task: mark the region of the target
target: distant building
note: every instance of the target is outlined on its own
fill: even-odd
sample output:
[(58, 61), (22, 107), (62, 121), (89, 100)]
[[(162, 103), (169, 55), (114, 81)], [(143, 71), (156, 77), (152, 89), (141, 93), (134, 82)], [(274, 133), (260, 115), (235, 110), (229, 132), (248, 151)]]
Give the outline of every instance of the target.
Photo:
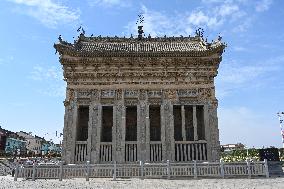
[(51, 145), (50, 142), (51, 141), (43, 141), (41, 147), (41, 154), (44, 155), (48, 154), (49, 153), (49, 149)]
[(42, 143), (41, 152), (42, 150), (42, 155), (53, 154), (61, 154), (61, 151), (62, 149), (60, 144), (56, 144), (51, 141), (43, 141)]
[(13, 155), (22, 155), (26, 154), (26, 142), (24, 138), (18, 135), (17, 134), (17, 133), (4, 129), (0, 127), (0, 153), (10, 154)]
[(5, 130), (1, 128), (1, 125), (0, 127), (0, 154), (1, 154), (5, 153), (5, 149), (6, 139), (7, 138)]
[(221, 145), (222, 151), (227, 151), (240, 150), (244, 150), (245, 149), (245, 145), (241, 143), (236, 143), (238, 144), (229, 144)]
[(49, 150), (51, 153), (60, 154), (61, 154), (62, 148), (60, 144), (56, 144), (52, 143), (51, 144), (49, 148)]
[(23, 137), (12, 136), (10, 137), (8, 136), (6, 140), (5, 151), (6, 154), (18, 155), (22, 155), (26, 154), (26, 142)]
[(42, 142), (46, 140), (45, 139), (36, 135), (34, 137), (31, 132), (27, 133), (23, 131), (19, 131), (21, 132), (17, 132), (18, 135), (24, 137), (27, 143), (27, 153), (30, 154), (40, 155), (42, 150)]

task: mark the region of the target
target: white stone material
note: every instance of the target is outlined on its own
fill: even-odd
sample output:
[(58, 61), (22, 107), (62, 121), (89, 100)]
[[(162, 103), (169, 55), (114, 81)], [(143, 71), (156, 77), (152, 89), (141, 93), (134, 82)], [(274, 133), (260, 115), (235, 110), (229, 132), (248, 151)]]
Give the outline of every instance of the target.
[[(223, 50), (226, 46), (218, 40), (212, 43), (210, 47), (205, 45), (200, 37), (180, 38), (154, 40), (150, 39), (139, 41), (135, 39), (111, 38), (86, 38), (80, 35), (80, 41), (72, 45), (61, 40), (55, 47), (60, 53), (60, 61), (63, 66), (65, 79), (67, 83), (65, 106), (63, 152), (63, 160), (67, 163), (74, 163), (77, 127), (78, 123), (78, 107), (82, 105), (89, 107), (88, 138), (86, 142), (87, 146), (87, 156), (82, 159), (94, 163), (102, 163), (102, 156), (106, 163), (111, 163), (110, 159), (119, 163), (125, 162), (129, 158), (125, 156), (125, 152), (136, 153), (131, 155), (130, 159), (145, 162), (152, 160), (161, 161), (171, 160), (190, 161), (194, 160), (219, 161), (220, 155), (220, 148), (217, 111), (218, 102), (215, 96), (214, 78), (216, 77)], [(137, 106), (137, 140), (130, 143), (125, 142), (126, 128), (126, 106)], [(113, 106), (113, 114), (112, 143), (101, 143), (102, 129), (102, 106)], [(150, 122), (149, 105), (160, 106), (161, 128), (161, 141), (150, 141)], [(169, 51), (156, 51), (145, 50), (126, 51), (120, 46), (123, 41), (132, 47), (132, 43), (138, 47), (140, 43), (146, 47), (148, 43), (159, 45), (164, 49), (168, 48), (166, 44), (175, 44), (174, 48)], [(175, 141), (173, 106), (181, 106), (181, 133), (182, 141)], [(196, 106), (203, 106), (203, 112), (205, 132), (205, 140), (201, 140), (198, 134), (198, 122)], [(112, 40), (118, 44), (117, 48), (122, 48), (119, 52), (109, 50), (98, 52), (93, 50), (104, 43), (109, 47), (113, 47)], [(181, 52), (176, 50), (177, 44), (188, 45), (195, 44), (202, 47), (203, 51), (197, 51), (193, 48), (188, 48)], [(188, 117), (192, 118), (193, 131), (189, 131), (186, 127)], [(192, 115), (186, 115), (185, 106), (193, 107)], [(189, 141), (186, 131), (193, 137), (193, 141)], [(85, 50), (78, 48), (80, 44), (84, 46)]]

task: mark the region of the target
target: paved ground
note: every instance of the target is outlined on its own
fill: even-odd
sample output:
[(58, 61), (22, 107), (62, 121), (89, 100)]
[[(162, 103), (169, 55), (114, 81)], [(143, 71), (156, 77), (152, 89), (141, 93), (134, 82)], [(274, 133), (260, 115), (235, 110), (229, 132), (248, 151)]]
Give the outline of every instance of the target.
[(194, 189), (284, 189), (284, 178), (273, 178), (265, 179), (267, 178), (247, 179), (200, 179), (196, 180), (192, 179), (175, 180), (157, 179), (147, 179), (143, 180), (137, 179), (119, 179), (116, 181), (112, 181), (112, 179), (100, 179), (98, 178), (92, 179), (88, 182), (83, 179), (70, 179), (61, 181), (57, 180), (46, 180), (40, 179), (35, 181), (19, 179), (20, 180), (15, 182), (11, 176), (0, 176), (0, 189), (13, 188), (34, 189), (45, 188), (49, 189), (66, 188), (75, 188), (96, 189), (101, 188), (106, 189), (110, 188), (119, 189), (145, 189), (183, 189), (187, 188)]

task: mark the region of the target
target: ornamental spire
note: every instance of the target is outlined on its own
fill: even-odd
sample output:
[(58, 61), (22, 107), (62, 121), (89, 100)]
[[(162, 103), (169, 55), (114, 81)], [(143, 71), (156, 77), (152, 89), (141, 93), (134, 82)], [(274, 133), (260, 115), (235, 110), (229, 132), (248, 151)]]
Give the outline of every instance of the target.
[(198, 28), (195, 32), (197, 36), (201, 37), (202, 39), (204, 34), (204, 29), (202, 28)]
[(82, 26), (82, 24), (77, 30), (77, 32), (81, 32), (81, 34), (85, 35), (85, 31)]
[(144, 34), (143, 28), (144, 18), (143, 14), (139, 14), (138, 17), (137, 21), (136, 22), (137, 26), (138, 24), (138, 38), (140, 41), (143, 37), (143, 32)]

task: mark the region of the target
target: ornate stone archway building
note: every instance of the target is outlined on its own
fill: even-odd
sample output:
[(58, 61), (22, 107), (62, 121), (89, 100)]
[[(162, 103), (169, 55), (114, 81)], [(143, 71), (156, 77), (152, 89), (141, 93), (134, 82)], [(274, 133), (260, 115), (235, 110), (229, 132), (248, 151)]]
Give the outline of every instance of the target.
[(190, 161), (194, 160), (207, 161), (214, 161), (219, 159), (219, 135), (217, 117), (217, 101), (215, 94), (214, 79), (217, 75), (217, 71), (225, 45), (218, 39), (210, 43), (206, 42), (198, 32), (195, 37), (178, 37), (146, 38), (94, 37), (87, 37), (82, 33), (73, 44), (66, 42), (59, 38), (59, 43), (54, 45), (60, 56), (60, 62), (63, 66), (64, 72), (64, 79), (67, 83), (65, 107), (63, 150), (63, 158), (66, 163), (79, 163), (89, 160), (93, 163), (102, 163), (115, 161), (120, 162), (134, 162), (139, 160), (153, 162), (169, 160), (176, 161)]

